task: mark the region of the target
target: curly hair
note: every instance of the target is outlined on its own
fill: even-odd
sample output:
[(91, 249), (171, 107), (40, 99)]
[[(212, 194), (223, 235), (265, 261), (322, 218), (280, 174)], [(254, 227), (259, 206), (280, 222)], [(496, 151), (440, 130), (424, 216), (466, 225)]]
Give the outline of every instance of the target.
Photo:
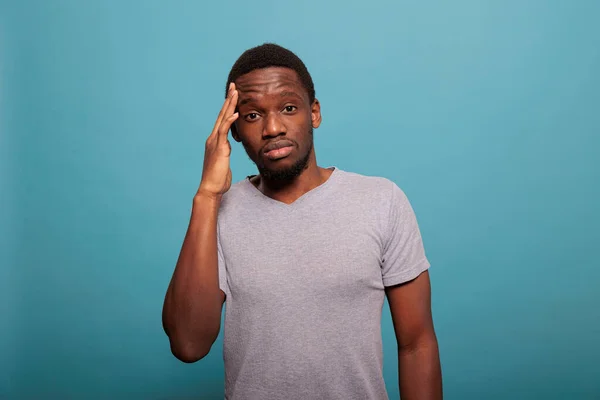
[(227, 96), (228, 88), (230, 83), (235, 81), (239, 77), (257, 69), (272, 67), (285, 67), (294, 70), (297, 74), (302, 84), (308, 93), (309, 101), (312, 104), (315, 98), (315, 91), (312, 78), (305, 65), (298, 56), (291, 51), (283, 47), (273, 43), (265, 43), (247, 50), (236, 60), (229, 74), (225, 89), (225, 97)]

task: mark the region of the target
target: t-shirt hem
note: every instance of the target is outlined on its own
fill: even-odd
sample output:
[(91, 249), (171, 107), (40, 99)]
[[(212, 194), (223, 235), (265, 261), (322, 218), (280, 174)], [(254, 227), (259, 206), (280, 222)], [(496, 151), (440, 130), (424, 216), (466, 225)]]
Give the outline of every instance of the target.
[(383, 279), (384, 288), (385, 287), (396, 285), (407, 282), (416, 278), (425, 271), (430, 268), (430, 264), (427, 259), (423, 259), (422, 261), (416, 264), (408, 270)]

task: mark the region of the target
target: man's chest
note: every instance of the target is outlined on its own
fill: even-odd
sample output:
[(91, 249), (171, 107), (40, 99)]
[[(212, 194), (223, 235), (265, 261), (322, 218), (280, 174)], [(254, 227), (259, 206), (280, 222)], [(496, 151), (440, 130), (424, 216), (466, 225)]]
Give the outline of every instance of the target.
[(220, 237), (227, 273), (227, 280), (231, 294), (239, 301), (248, 301), (254, 304), (278, 302), (284, 302), (291, 298), (300, 298), (307, 302), (323, 298), (344, 300), (346, 296), (355, 296), (363, 291), (383, 290), (380, 264), (382, 251), (381, 236), (377, 225), (367, 215), (353, 216), (338, 212), (318, 215), (309, 213), (292, 218), (268, 219), (253, 216), (246, 219), (238, 219), (230, 229), (221, 228)]

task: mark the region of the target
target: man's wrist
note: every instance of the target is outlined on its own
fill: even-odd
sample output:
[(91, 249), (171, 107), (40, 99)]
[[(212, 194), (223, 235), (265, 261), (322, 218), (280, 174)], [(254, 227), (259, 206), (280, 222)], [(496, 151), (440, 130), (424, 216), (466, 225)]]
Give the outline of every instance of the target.
[(205, 205), (210, 204), (219, 206), (222, 198), (222, 194), (216, 194), (207, 192), (203, 190), (199, 189), (195, 195), (193, 199), (193, 206), (200, 205)]

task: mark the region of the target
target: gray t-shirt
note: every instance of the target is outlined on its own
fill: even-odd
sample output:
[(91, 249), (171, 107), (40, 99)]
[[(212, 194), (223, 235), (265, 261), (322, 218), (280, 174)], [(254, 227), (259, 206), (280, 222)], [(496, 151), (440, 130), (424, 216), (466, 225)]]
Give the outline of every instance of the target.
[(425, 254), (416, 218), (406, 196), (396, 184), (386, 178), (365, 176), (331, 167), (334, 171), (326, 182), (308, 192), (290, 205), (265, 196), (248, 179), (235, 183), (223, 197), (218, 217), (219, 276), (221, 290), (226, 294), (224, 332), (225, 398), (231, 400), (297, 400), (362, 399), (376, 400), (388, 398), (382, 372), (381, 314), (385, 296), (384, 287), (398, 284), (415, 278), (430, 266)]

